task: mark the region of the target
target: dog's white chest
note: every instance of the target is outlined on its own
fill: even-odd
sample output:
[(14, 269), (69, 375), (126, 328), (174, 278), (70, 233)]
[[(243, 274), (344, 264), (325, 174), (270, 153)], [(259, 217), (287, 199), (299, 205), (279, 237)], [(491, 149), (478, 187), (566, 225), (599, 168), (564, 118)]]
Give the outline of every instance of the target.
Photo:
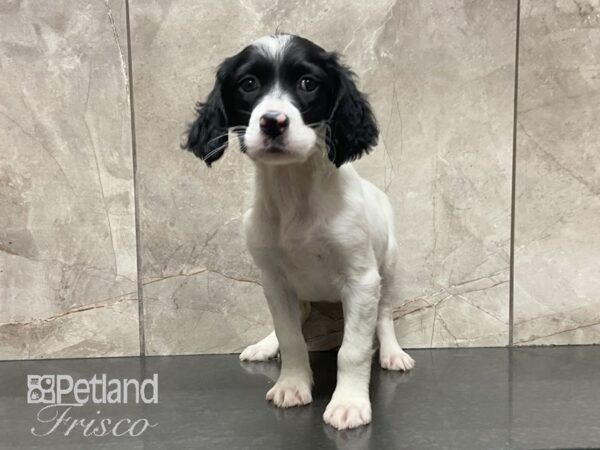
[(339, 301), (339, 293), (336, 287), (335, 280), (337, 271), (335, 261), (330, 246), (322, 239), (317, 237), (309, 241), (302, 239), (291, 239), (284, 241), (280, 247), (281, 265), (288, 281), (292, 284), (300, 300), (313, 301)]

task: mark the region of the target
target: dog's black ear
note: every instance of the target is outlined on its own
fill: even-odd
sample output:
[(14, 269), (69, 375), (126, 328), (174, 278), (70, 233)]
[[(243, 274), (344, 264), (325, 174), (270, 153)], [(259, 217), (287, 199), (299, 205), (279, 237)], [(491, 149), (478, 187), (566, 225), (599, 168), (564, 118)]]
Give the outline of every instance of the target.
[(359, 158), (377, 144), (378, 136), (377, 124), (369, 103), (364, 94), (359, 91), (355, 82), (355, 75), (350, 69), (339, 62), (339, 57), (335, 54), (331, 54), (330, 66), (337, 84), (337, 89), (334, 106), (329, 120), (330, 126), (328, 139), (330, 140), (329, 159), (338, 167), (345, 163)]
[(189, 150), (204, 161), (209, 166), (223, 155), (228, 146), (228, 118), (222, 92), (229, 71), (230, 61), (226, 59), (218, 68), (215, 84), (206, 101), (197, 103), (196, 110), (198, 115), (195, 121), (189, 126), (186, 143), (182, 144), (182, 148)]

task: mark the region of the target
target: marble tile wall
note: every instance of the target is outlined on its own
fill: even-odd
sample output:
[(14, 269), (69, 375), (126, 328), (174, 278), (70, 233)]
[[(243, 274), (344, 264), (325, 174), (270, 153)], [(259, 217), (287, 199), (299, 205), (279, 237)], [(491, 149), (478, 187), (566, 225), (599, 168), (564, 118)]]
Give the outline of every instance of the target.
[(73, 1), (53, 2), (3, 2), (0, 6), (0, 148), (0, 359), (114, 356), (139, 354), (132, 160), (128, 91), (125, 5), (123, 1), (112, 0), (104, 2)]
[(518, 345), (578, 344), (600, 343), (600, 126), (600, 3), (590, 0), (540, 2), (523, 0), (521, 4), (520, 48), (515, 213), (514, 343)]
[[(0, 6), (0, 68), (0, 146), (0, 359), (124, 355), (139, 354), (138, 298), (143, 297), (146, 354), (233, 353), (265, 335), (272, 328), (257, 272), (245, 248), (240, 217), (251, 203), (252, 164), (233, 146), (212, 169), (179, 148), (186, 124), (194, 118), (193, 105), (211, 90), (217, 64), (258, 37), (279, 30), (299, 34), (344, 54), (371, 100), (382, 131), (378, 148), (355, 165), (359, 172), (389, 194), (394, 207), (402, 256), (397, 271), (402, 281), (395, 313), (399, 341), (406, 347), (503, 346), (509, 343), (511, 203), (517, 0), (428, 2), (383, 0), (378, 2), (298, 0), (274, 3), (263, 0), (200, 2), (191, 0), (129, 1), (133, 79), (128, 79), (125, 1), (88, 2), (83, 0), (44, 5), (9, 1)], [(594, 293), (600, 279), (599, 200), (598, 96), (598, 5), (596, 0), (540, 2), (522, 0), (516, 158), (514, 342), (519, 345), (599, 342), (600, 305)], [(311, 349), (330, 349), (340, 340), (342, 324), (339, 306), (322, 305), (315, 307), (305, 329)], [(132, 143), (128, 90), (131, 83), (134, 93), (139, 231), (141, 272), (137, 273)], [(138, 296), (135, 279), (140, 275), (143, 288)]]

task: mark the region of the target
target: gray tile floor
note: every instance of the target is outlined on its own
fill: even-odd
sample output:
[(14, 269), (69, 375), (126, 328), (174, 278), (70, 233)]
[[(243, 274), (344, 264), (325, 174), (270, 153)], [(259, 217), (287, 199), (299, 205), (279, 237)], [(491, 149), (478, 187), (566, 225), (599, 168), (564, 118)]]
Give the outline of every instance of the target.
[[(516, 448), (600, 448), (600, 347), (556, 347), (552, 348), (412, 350), (418, 367), (410, 374), (388, 373), (374, 366), (372, 384), (373, 424), (358, 430), (339, 432), (323, 424), (321, 417), (335, 383), (335, 353), (313, 353), (311, 359), (315, 374), (314, 403), (308, 407), (280, 410), (264, 402), (264, 394), (278, 374), (278, 363), (240, 364), (236, 355), (71, 360), (0, 362), (0, 448), (94, 448), (119, 449), (142, 448), (247, 449), (384, 449), (451, 448), (459, 449)], [(70, 374), (74, 379), (103, 374), (111, 378), (146, 378), (157, 372), (159, 380), (158, 404), (97, 405), (89, 404), (72, 408), (66, 417), (100, 421), (103, 417), (113, 420), (147, 418), (154, 426), (137, 437), (84, 437), (84, 427), (79, 425), (67, 436), (62, 425), (47, 436), (35, 437), (31, 431), (43, 434), (56, 423), (50, 413), (36, 418), (42, 405), (27, 403), (27, 374)]]

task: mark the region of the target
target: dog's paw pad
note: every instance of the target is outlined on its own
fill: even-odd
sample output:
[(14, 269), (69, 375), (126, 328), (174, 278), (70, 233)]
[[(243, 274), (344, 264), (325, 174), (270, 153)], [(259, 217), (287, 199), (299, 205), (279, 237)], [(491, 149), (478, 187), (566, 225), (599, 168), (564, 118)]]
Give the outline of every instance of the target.
[(383, 369), (397, 371), (408, 371), (414, 368), (415, 362), (412, 357), (402, 350), (398, 350), (390, 353), (380, 353), (380, 364)]
[(312, 398), (310, 385), (302, 380), (290, 379), (283, 380), (278, 380), (276, 384), (266, 393), (266, 400), (271, 401), (277, 406), (283, 408), (306, 405), (312, 402)]
[(255, 361), (253, 362), (266, 361), (276, 358), (278, 354), (278, 348), (273, 346), (269, 346), (259, 343), (248, 346), (239, 356), (241, 361)]
[(339, 430), (356, 428), (371, 423), (371, 405), (369, 399), (334, 400), (332, 399), (326, 408), (323, 419), (326, 423)]

